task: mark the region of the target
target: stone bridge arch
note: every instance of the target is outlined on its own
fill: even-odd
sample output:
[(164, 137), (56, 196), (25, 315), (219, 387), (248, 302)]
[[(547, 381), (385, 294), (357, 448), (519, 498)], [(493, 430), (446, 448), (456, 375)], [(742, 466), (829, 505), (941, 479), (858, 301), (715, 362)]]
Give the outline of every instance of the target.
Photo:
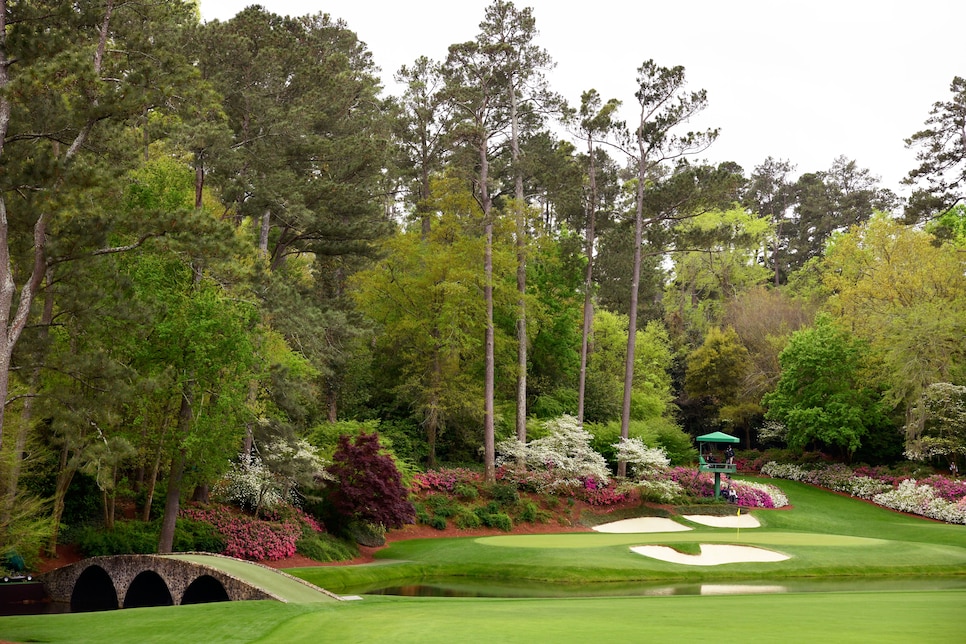
[[(218, 569), (219, 558), (232, 561), (239, 561), (217, 555), (195, 556), (190, 560), (174, 555), (120, 555), (90, 558), (39, 576), (53, 602), (69, 602), (73, 612), (84, 612), (125, 608), (193, 604), (210, 602), (267, 599), (283, 601), (287, 600), (235, 575)], [(323, 599), (341, 599), (302, 581), (279, 572), (290, 579), (316, 590)], [(197, 559), (211, 561), (214, 565), (199, 562)], [(247, 561), (243, 564), (257, 566)]]

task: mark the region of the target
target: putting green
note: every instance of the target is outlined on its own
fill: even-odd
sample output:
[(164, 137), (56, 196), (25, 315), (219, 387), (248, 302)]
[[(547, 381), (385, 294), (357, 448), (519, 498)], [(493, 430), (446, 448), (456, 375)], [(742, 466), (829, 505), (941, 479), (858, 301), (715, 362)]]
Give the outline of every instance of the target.
[(621, 545), (638, 545), (652, 543), (678, 543), (699, 542), (768, 544), (772, 545), (865, 547), (888, 544), (888, 541), (873, 538), (813, 533), (773, 532), (757, 530), (746, 532), (727, 530), (716, 532), (698, 532), (647, 534), (593, 533), (573, 533), (542, 535), (513, 535), (481, 537), (475, 541), (484, 546), (511, 548), (603, 548)]

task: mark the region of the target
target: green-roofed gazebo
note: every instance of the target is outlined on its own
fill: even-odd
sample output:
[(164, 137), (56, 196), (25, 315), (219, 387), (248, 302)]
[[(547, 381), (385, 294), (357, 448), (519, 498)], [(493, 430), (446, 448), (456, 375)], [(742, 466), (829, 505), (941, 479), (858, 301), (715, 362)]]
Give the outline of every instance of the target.
[[(713, 444), (722, 443), (738, 444), (740, 441), (737, 437), (718, 431), (699, 436), (695, 439), (699, 442), (699, 471), (714, 473), (714, 492), (715, 498), (720, 498), (720, 479), (721, 473), (725, 473), (732, 474), (736, 472), (736, 466), (732, 463), (722, 463), (714, 462), (711, 457), (712, 450), (710, 446)], [(707, 451), (708, 456), (705, 455)]]

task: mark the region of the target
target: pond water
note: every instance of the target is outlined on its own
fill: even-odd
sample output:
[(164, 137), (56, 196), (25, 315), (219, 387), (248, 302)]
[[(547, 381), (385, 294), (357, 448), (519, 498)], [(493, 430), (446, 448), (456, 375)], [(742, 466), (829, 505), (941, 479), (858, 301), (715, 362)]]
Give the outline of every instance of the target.
[(764, 594), (828, 592), (873, 592), (966, 589), (966, 577), (870, 577), (860, 578), (793, 579), (707, 583), (657, 583), (565, 585), (544, 583), (523, 585), (492, 584), (462, 580), (439, 580), (381, 588), (359, 589), (343, 594), (357, 594), (429, 597), (553, 598), (568, 597), (704, 595)]

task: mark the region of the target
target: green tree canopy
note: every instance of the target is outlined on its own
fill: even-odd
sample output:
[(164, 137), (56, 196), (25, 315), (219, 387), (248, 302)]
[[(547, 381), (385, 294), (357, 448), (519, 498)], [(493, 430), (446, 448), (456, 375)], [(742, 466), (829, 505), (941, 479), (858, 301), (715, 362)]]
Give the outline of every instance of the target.
[(867, 344), (838, 327), (829, 315), (819, 315), (813, 327), (795, 332), (780, 356), (782, 374), (776, 389), (762, 398), (769, 418), (787, 425), (789, 446), (801, 449), (808, 447), (827, 449), (844, 456), (852, 456), (872, 432), (882, 429), (888, 423), (880, 397), (871, 385)]

